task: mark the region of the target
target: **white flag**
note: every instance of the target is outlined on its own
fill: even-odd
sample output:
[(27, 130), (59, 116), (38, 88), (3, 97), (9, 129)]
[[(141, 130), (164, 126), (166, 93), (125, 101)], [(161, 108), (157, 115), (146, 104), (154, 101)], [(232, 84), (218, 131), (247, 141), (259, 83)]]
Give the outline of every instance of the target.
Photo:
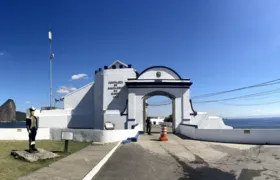
[(48, 33), (49, 40), (52, 40), (52, 35), (51, 28)]

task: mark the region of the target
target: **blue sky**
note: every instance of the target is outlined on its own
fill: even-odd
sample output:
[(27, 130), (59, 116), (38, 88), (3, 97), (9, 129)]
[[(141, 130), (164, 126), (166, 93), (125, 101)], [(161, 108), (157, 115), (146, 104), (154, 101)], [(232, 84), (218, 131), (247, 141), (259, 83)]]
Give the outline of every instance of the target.
[[(275, 0), (265, 1), (256, 0), (216, 1), (185, 1), (181, 0), (175, 1), (156, 0), (152, 1), (143, 0), (139, 1), (85, 1), (1, 1), (0, 14), (0, 76), (0, 103), (10, 98), (14, 99), (19, 111), (31, 106), (41, 107), (49, 104), (49, 44), (47, 34), (51, 24), (53, 31), (53, 51), (55, 55), (53, 62), (53, 91), (56, 98), (63, 95), (56, 92), (64, 85), (64, 92), (78, 88), (93, 81), (95, 69), (110, 64), (117, 59), (132, 65), (140, 72), (149, 66), (158, 65), (169, 66), (178, 72), (182, 77), (189, 78), (194, 82), (191, 88), (191, 95), (197, 95), (245, 86), (279, 78), (280, 52), (280, 1)], [(207, 111), (213, 114), (229, 117), (233, 116), (274, 115), (280, 115), (279, 104), (259, 106), (228, 106), (212, 103), (210, 104), (195, 104), (195, 109), (199, 111)], [(277, 85), (244, 91), (211, 98), (213, 99), (243, 95), (278, 88)], [(259, 99), (247, 101), (241, 100), (235, 103), (262, 103), (280, 99), (279, 94), (275, 94), (265, 99)], [(170, 106), (163, 106), (150, 111), (152, 115), (160, 115), (171, 110)], [(69, 81), (73, 75), (86, 74), (86, 78)], [(150, 101), (167, 101), (164, 99), (154, 98)]]

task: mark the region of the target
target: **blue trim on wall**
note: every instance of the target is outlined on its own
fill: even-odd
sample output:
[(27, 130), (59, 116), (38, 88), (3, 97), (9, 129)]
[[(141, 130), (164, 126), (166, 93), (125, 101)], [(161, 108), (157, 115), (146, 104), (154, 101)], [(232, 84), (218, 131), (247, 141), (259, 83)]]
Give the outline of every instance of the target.
[[(136, 80), (141, 81), (152, 80), (156, 80), (154, 79), (142, 79), (132, 78), (128, 78), (128, 80)], [(157, 79), (160, 80), (165, 80), (172, 81), (176, 81), (179, 79)], [(180, 80), (188, 80), (188, 81), (191, 79), (187, 78), (183, 78)]]
[(189, 88), (192, 84), (192, 82), (131, 82), (127, 81), (126, 83), (127, 87), (132, 88), (151, 88), (153, 86), (168, 86), (172, 88), (182, 88), (186, 87)]
[(194, 113), (190, 113), (190, 115), (195, 116), (197, 115), (197, 112), (194, 110), (191, 98), (189, 101), (190, 101), (191, 108), (193, 112)]
[(126, 139), (129, 140), (132, 142), (137, 142), (138, 140), (138, 138), (140, 134), (138, 131), (137, 134), (133, 137)]
[(138, 131), (136, 135), (134, 136), (136, 137), (131, 138), (132, 143), (133, 142), (137, 142), (138, 140), (138, 138), (140, 134)]
[(123, 139), (122, 144), (127, 144), (131, 142), (131, 140), (129, 139), (125, 140), (124, 141)]
[(124, 110), (119, 114), (122, 116), (127, 116), (129, 114), (124, 112), (127, 110), (128, 103), (128, 100), (127, 98), (126, 103)]
[(134, 128), (136, 127), (140, 124), (134, 124), (136, 125), (132, 125), (132, 129), (136, 129)]

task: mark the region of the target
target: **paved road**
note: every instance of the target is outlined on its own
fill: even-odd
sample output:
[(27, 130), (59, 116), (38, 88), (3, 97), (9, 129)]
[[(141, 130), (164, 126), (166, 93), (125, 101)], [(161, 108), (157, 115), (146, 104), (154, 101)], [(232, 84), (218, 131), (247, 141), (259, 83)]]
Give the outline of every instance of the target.
[(163, 156), (157, 156), (150, 153), (137, 144), (129, 143), (131, 144), (121, 146), (109, 160), (101, 170), (94, 178), (94, 180), (148, 180), (165, 179), (169, 179), (171, 180), (180, 178), (181, 174), (175, 174), (177, 166), (169, 166), (177, 162), (171, 158), (167, 159)]
[(228, 144), (205, 142), (182, 139), (170, 133), (168, 142), (161, 142), (157, 141), (159, 134), (153, 134), (152, 136), (142, 135), (137, 143), (132, 143), (121, 146), (114, 154), (94, 178), (97, 180), (145, 180), (165, 180), (176, 179), (181, 180), (185, 179), (198, 180), (249, 180), (280, 179), (280, 155), (280, 150), (279, 146), (262, 146), (244, 145)]
[(48, 166), (35, 171), (34, 172), (20, 178), (18, 180), (81, 180), (88, 172), (92, 170), (92, 167), (96, 166), (100, 162), (104, 156), (112, 150), (118, 143), (109, 143), (111, 144), (99, 145), (90, 145), (83, 149), (64, 158), (60, 160), (55, 162)]

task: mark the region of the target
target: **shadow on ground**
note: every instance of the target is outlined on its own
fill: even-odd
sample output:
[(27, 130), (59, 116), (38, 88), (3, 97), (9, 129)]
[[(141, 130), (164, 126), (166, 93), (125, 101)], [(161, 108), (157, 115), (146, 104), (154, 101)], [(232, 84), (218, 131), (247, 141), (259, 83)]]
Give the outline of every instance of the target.
[[(182, 168), (184, 173), (184, 176), (178, 179), (181, 180), (189, 179), (192, 180), (253, 180), (255, 176), (256, 177), (260, 176), (262, 171), (264, 171), (267, 169), (260, 170), (246, 169), (242, 169), (238, 179), (234, 173), (224, 172), (219, 169), (211, 167), (208, 166), (210, 165), (199, 156), (195, 155), (195, 161), (191, 161), (190, 164), (195, 165), (200, 165), (201, 167), (194, 168), (192, 167), (188, 164), (182, 161), (175, 155), (170, 152), (167, 151), (168, 154), (173, 157)], [(238, 150), (227, 147), (223, 147), (218, 145), (212, 145), (212, 147), (222, 152), (226, 151), (230, 154), (235, 154)], [(180, 134), (176, 134), (176, 136), (180, 137), (182, 139), (191, 139), (186, 136)]]
[(182, 139), (192, 139), (188, 137), (178, 133), (174, 134)]
[(195, 168), (193, 168), (186, 163), (182, 161), (175, 155), (171, 153), (168, 153), (178, 162), (176, 163), (180, 164), (184, 172), (184, 176), (178, 179), (181, 180), (187, 180), (185, 179), (192, 180), (236, 180), (235, 175), (227, 172), (224, 172), (216, 168), (212, 168), (208, 166), (206, 165), (208, 165), (205, 161), (201, 161), (201, 160), (200, 156), (195, 162), (191, 162), (194, 163), (199, 163), (206, 166)]
[(260, 176), (262, 171), (265, 171), (265, 169), (263, 170), (255, 170), (247, 169), (243, 169), (241, 172), (240, 176), (239, 176), (238, 180), (253, 180), (254, 177)]
[(183, 176), (178, 179), (179, 180), (236, 180), (236, 179), (235, 175), (227, 172), (221, 171), (220, 169), (209, 167), (209, 165), (204, 159), (197, 155), (193, 155), (195, 156), (195, 160), (191, 162), (190, 163), (198, 167), (194, 168), (192, 167), (188, 164), (181, 160), (180, 159), (179, 157), (169, 151), (162, 146), (161, 146), (169, 155), (175, 159), (178, 164), (182, 167), (183, 172)]

